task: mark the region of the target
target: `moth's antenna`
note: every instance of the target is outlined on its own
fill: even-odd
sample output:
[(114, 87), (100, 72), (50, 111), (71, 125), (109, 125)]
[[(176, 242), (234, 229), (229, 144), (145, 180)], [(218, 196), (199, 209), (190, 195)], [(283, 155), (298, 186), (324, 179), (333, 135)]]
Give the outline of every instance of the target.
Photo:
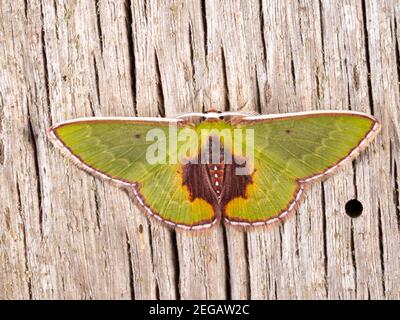
[(249, 109), (251, 99), (249, 99), (243, 106), (238, 109), (241, 111), (252, 111), (250, 110)]
[(245, 115), (253, 115), (251, 116), (259, 115), (259, 113), (250, 108), (250, 104), (251, 100), (250, 98), (240, 109), (239, 107), (239, 110), (245, 113), (247, 114)]
[(203, 93), (204, 91), (203, 89), (199, 89), (196, 94), (194, 98), (194, 102), (196, 109), (197, 110), (201, 109), (201, 110), (203, 113), (205, 109), (204, 102), (204, 97)]

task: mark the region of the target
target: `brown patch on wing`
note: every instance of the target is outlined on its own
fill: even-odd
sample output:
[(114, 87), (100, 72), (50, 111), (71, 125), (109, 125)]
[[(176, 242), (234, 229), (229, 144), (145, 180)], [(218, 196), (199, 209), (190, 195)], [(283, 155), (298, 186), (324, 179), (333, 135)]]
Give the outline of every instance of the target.
[(233, 164), (225, 164), (225, 173), (223, 190), (221, 195), (221, 199), (220, 201), (223, 213), (228, 202), (229, 202), (233, 199), (238, 197), (247, 198), (246, 192), (247, 186), (253, 182), (251, 175), (236, 175), (236, 168), (244, 167), (245, 164), (241, 165), (236, 162), (236, 158), (234, 158)]
[(214, 192), (213, 192), (208, 175), (207, 170), (207, 166), (204, 164), (199, 164), (189, 163), (182, 166), (183, 170), (183, 179), (182, 184), (188, 188), (190, 195), (190, 202), (197, 198), (200, 198), (206, 201), (215, 207), (218, 205), (218, 202)]

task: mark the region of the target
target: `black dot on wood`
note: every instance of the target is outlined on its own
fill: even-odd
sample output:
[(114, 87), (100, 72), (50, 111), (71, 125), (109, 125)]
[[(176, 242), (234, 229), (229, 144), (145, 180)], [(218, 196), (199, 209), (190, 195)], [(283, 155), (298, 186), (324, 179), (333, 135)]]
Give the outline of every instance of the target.
[(346, 214), (352, 218), (356, 218), (360, 216), (362, 214), (363, 210), (363, 206), (361, 202), (356, 199), (351, 199), (353, 200), (350, 200), (346, 203), (345, 208)]
[(138, 228), (138, 232), (141, 233), (143, 233), (143, 225), (141, 224), (139, 224)]

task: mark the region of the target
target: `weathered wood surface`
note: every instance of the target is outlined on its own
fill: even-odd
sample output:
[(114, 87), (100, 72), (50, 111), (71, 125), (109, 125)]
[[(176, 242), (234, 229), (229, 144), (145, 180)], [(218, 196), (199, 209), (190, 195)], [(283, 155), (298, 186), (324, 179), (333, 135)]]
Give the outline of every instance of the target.
[[(188, 1), (36, 0), (22, 1), (0, 0), (0, 298), (35, 299), (146, 299), (232, 298), (249, 299), (315, 298), (400, 299), (399, 168), (399, 82), (400, 2), (396, 0), (335, 1), (321, 0), (282, 1), (278, 0), (225, 1), (199, 0)], [(354, 163), (326, 182), (314, 185), (296, 215), (281, 226), (267, 231), (243, 232), (219, 227), (199, 235), (177, 233), (152, 222), (137, 210), (124, 192), (77, 169), (54, 148), (46, 137), (46, 129), (53, 123), (82, 116), (161, 116), (206, 109), (213, 105), (223, 110), (239, 110), (248, 100), (252, 109), (267, 113), (321, 109), (351, 109), (375, 114), (383, 122), (383, 130), (376, 140)], [(344, 212), (344, 204), (356, 196), (364, 205), (364, 215), (352, 221)]]

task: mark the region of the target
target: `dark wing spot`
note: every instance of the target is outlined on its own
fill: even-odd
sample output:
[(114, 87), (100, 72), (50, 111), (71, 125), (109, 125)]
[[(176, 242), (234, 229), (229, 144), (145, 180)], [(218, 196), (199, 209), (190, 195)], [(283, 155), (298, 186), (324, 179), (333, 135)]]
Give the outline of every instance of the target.
[(285, 131), (288, 135), (289, 133), (290, 135), (291, 131), (290, 129), (286, 129)]
[(138, 134), (138, 133), (133, 136), (137, 139), (139, 139), (141, 136), (141, 134)]

